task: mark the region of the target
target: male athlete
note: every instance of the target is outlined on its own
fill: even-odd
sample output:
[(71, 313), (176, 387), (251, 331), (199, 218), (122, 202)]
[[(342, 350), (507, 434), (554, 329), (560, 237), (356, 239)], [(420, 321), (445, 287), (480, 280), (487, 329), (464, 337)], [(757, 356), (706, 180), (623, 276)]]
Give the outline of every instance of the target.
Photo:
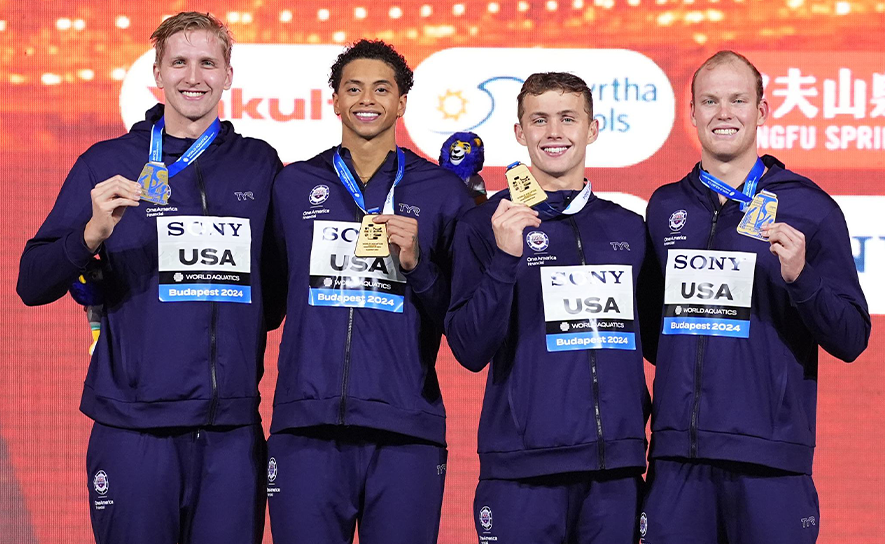
[(472, 203), (464, 183), (455, 175), (396, 145), (396, 122), (404, 113), (413, 75), (402, 56), (384, 42), (362, 40), (347, 48), (333, 65), (330, 78), (335, 112), (342, 121), (342, 143), (306, 161), (290, 164), (276, 179), (272, 206), (275, 236), (287, 267), (287, 317), (282, 340), (269, 450), (267, 484), (273, 541), (279, 544), (308, 542), (351, 543), (357, 524), (361, 544), (432, 544), (437, 540), (446, 466), (445, 417), (435, 366), (449, 295), (451, 242), (455, 218)]
[(645, 252), (645, 234), (641, 217), (595, 195), (584, 176), (587, 148), (598, 136), (598, 122), (593, 118), (592, 93), (583, 80), (568, 73), (536, 73), (527, 78), (518, 96), (517, 140), (528, 148), (532, 172), (548, 199), (533, 207), (511, 200), (506, 190), (498, 193), (487, 202), (465, 214), (456, 230), (452, 304), (447, 316), (447, 341), (463, 366), (477, 373), (491, 361), (478, 433), (480, 476), (473, 505), (479, 542), (521, 542), (537, 544), (629, 544), (637, 542), (636, 524), (645, 462), (645, 426), (649, 402), (644, 376), (636, 293)]
[[(265, 142), (240, 136), (229, 122), (219, 122), (217, 111), (222, 92), (232, 86), (231, 35), (222, 23), (211, 15), (189, 12), (166, 19), (151, 36), (156, 53), (154, 76), (166, 102), (153, 108), (126, 135), (94, 145), (80, 156), (64, 183), (56, 203), (34, 238), (27, 243), (21, 261), (17, 292), (27, 305), (49, 304), (62, 296), (98, 253), (103, 267), (105, 314), (84, 387), (80, 410), (95, 421), (89, 444), (87, 464), (91, 517), (96, 543), (258, 543), (263, 535), (265, 443), (258, 413), (258, 391), (265, 341), (259, 264), (273, 178), (282, 166), (275, 151)], [(240, 200), (236, 195), (246, 191), (255, 198)]]
[(819, 501), (811, 478), (815, 431), (819, 347), (849, 363), (867, 347), (871, 322), (856, 272), (845, 220), (836, 202), (810, 180), (789, 170), (773, 156), (757, 157), (756, 130), (770, 115), (759, 72), (744, 56), (723, 50), (704, 62), (692, 80), (691, 118), (702, 147), (701, 160), (683, 180), (659, 188), (648, 203), (647, 228), (664, 280), (662, 321), (655, 329), (661, 333), (655, 356), (652, 335), (647, 335), (648, 359), (656, 363), (648, 493), (639, 527), (646, 544), (816, 542), (820, 523)]

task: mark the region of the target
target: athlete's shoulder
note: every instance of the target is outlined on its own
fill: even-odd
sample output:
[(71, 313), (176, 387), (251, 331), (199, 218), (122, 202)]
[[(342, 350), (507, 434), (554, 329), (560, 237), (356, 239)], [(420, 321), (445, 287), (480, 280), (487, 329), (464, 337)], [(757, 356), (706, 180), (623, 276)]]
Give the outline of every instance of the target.
[(638, 222), (642, 223), (643, 219), (641, 215), (611, 200), (599, 197), (594, 194), (595, 198), (594, 203), (595, 212), (604, 214), (607, 220), (630, 223)]
[(678, 198), (684, 196), (687, 184), (690, 184), (690, 177), (693, 173), (689, 172), (684, 177), (677, 181), (665, 183), (654, 190), (649, 200), (649, 207), (658, 202), (672, 198)]
[(91, 163), (102, 163), (107, 162), (116, 163), (128, 160), (132, 154), (138, 154), (142, 156), (143, 162), (148, 162), (149, 146), (149, 135), (130, 132), (117, 137), (97, 142), (90, 146), (80, 157)]
[(434, 163), (406, 148), (401, 148), (406, 158), (406, 173), (411, 174), (420, 179), (429, 180), (451, 186), (464, 185), (464, 182), (453, 172)]
[(779, 201), (779, 216), (782, 209), (785, 214), (785, 220), (806, 220), (819, 225), (832, 211), (839, 209), (838, 203), (825, 191), (809, 178), (787, 169), (785, 165), (773, 157), (767, 155), (763, 158), (769, 170), (760, 181), (759, 190), (766, 190), (775, 194)]
[(318, 180), (327, 181), (333, 181), (337, 179), (332, 160), (335, 150), (334, 146), (322, 152), (309, 159), (300, 161), (293, 162), (285, 166), (277, 177), (277, 183), (281, 182), (290, 184), (299, 183), (312, 183)]
[(507, 190), (495, 192), (488, 200), (466, 211), (458, 221), (467, 223), (475, 227), (486, 227), (491, 228), (491, 218), (494, 214), (503, 199), (509, 199), (509, 194)]

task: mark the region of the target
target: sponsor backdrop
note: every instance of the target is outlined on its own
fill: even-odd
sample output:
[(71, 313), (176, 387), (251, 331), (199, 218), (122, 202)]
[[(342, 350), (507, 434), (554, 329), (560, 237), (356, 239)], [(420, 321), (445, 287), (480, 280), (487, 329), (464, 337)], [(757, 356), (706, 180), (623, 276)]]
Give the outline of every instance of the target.
[[(343, 43), (365, 36), (395, 43), (415, 70), (416, 81), (399, 134), (400, 142), (435, 160), (441, 143), (451, 131), (473, 129), (487, 142), (485, 178), (491, 189), (503, 188), (503, 165), (528, 156), (512, 137), (516, 95), (524, 77), (537, 70), (567, 70), (584, 77), (593, 88), (601, 136), (588, 152), (587, 167), (596, 191), (640, 212), (656, 186), (680, 178), (700, 157), (688, 114), (689, 81), (696, 66), (720, 47), (745, 52), (763, 71), (773, 118), (759, 132), (760, 147), (811, 178), (836, 197), (847, 215), (857, 268), (872, 309), (874, 333), (869, 350), (851, 366), (821, 355), (817, 454), (814, 469), (821, 500), (821, 543), (874, 542), (885, 507), (880, 422), (885, 413), (884, 366), (885, 262), (885, 53), (885, 2), (817, 0), (473, 0), (332, 1), (226, 0), (146, 2), (96, 2), (0, 0), (0, 223), (2, 338), (0, 365), (0, 542), (83, 543), (90, 542), (87, 485), (114, 486), (114, 479), (85, 474), (85, 453), (91, 422), (76, 410), (88, 361), (89, 331), (84, 313), (69, 298), (42, 308), (25, 308), (13, 292), (21, 248), (44, 219), (74, 158), (95, 141), (119, 135), (159, 98), (152, 79), (148, 35), (165, 16), (181, 10), (209, 10), (228, 21), (238, 41), (233, 54), (234, 86), (224, 97), (219, 113), (245, 134), (267, 139), (287, 162), (307, 158), (337, 142), (341, 131), (330, 104), (328, 69)], [(471, 506), (478, 470), (475, 435), (485, 376), (463, 371), (444, 347), (437, 364), (449, 414), (449, 463), (440, 541), (449, 544), (474, 541)], [(279, 333), (270, 338), (262, 389), (265, 424), (269, 421)]]

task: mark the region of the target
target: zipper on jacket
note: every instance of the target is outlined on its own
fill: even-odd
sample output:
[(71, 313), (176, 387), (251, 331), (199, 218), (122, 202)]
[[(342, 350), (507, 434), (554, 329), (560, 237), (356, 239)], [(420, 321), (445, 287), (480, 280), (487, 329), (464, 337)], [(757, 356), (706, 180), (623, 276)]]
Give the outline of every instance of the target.
[[(349, 371), (351, 359), (351, 349), (353, 330), (354, 308), (348, 308), (348, 318), (344, 358), (344, 363), (341, 394), (341, 400), (339, 406), (338, 425), (345, 425), (345, 418), (347, 403), (347, 390), (349, 375)], [(363, 221), (358, 212), (355, 211), (354, 218), (357, 222)]]
[(344, 364), (340, 405), (339, 410), (338, 425), (345, 425), (345, 419), (347, 400), (347, 389), (349, 374), (353, 325), (354, 308), (348, 308), (348, 320), (344, 358)]
[[(210, 403), (209, 416), (209, 425), (214, 425), (218, 402), (218, 391), (216, 361), (217, 357), (217, 317), (218, 312), (217, 303), (213, 302), (209, 302), (211, 315), (210, 320), (210, 332), (209, 336), (210, 340), (209, 352), (210, 356), (210, 376), (212, 395)], [(192, 163), (195, 168), (201, 200), (202, 210), (204, 217), (209, 215), (206, 189), (204, 180), (198, 161)]]
[[(605, 448), (599, 398), (599, 382), (597, 368), (597, 359), (595, 350), (590, 349), (588, 353), (592, 379), (592, 384), (594, 411), (596, 426), (599, 470), (605, 470)], [(567, 221), (574, 231), (577, 248), (582, 265), (587, 265), (579, 230), (572, 217), (568, 217)]]
[[(690, 458), (696, 458), (698, 454), (698, 424), (700, 401), (702, 372), (703, 368), (703, 361), (708, 337), (701, 335), (698, 339), (696, 358), (694, 400), (690, 426)], [(721, 207), (714, 209), (711, 228), (706, 247), (707, 251), (713, 248), (713, 243)]]

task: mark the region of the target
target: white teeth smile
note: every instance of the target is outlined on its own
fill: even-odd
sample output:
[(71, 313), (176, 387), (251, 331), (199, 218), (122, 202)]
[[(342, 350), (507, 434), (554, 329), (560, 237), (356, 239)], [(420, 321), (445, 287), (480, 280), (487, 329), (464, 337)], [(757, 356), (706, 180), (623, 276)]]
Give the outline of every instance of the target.
[(565, 152), (568, 148), (569, 147), (547, 147), (543, 148), (543, 151), (550, 154), (560, 154)]
[(363, 120), (373, 120), (380, 116), (380, 114), (371, 112), (356, 112), (355, 116)]
[(713, 130), (714, 134), (725, 135), (731, 135), (735, 134), (739, 131), (738, 130), (733, 128), (724, 128), (720, 129), (715, 129)]
[(206, 93), (203, 91), (181, 91), (183, 95), (187, 96), (188, 97), (197, 98), (202, 96)]

